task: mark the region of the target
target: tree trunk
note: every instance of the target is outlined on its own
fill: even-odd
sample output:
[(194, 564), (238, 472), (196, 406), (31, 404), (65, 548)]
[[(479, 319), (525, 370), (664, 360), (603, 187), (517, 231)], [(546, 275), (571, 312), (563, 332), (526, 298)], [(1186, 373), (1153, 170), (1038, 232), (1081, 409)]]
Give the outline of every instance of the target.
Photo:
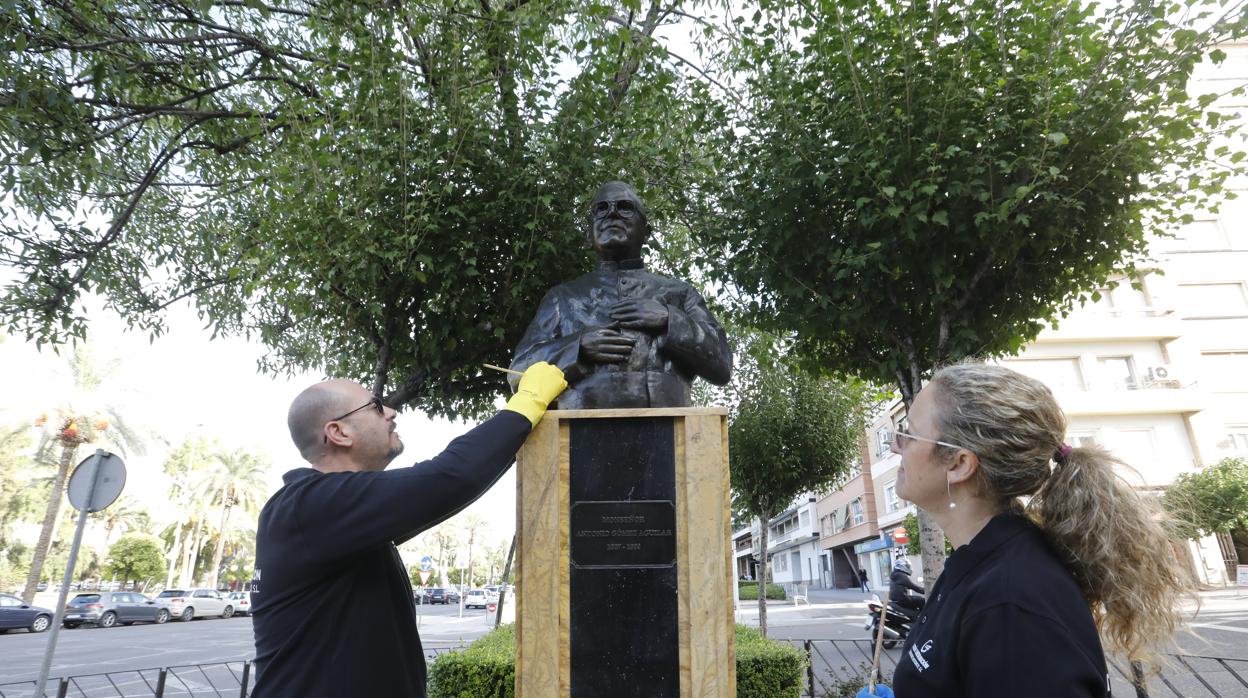
[[(920, 546), (924, 586), (929, 595), (938, 577), (942, 573), (945, 560), (944, 534), (932, 519), (929, 514), (920, 508), (916, 507), (919, 526), (918, 534)], [(907, 382), (905, 372), (899, 371), (899, 387), (902, 391), (906, 414), (910, 413), (914, 397), (921, 388), (917, 367), (913, 367)]]
[(759, 512), (760, 522), (760, 552), (758, 596), (759, 618), (759, 626), (760, 632), (765, 638), (767, 634), (767, 605), (766, 586), (770, 568), (768, 550), (768, 539), (770, 511), (765, 509)]
[(199, 515), (196, 519), (193, 531), (187, 542), (189, 546), (184, 553), (179, 585), (183, 587), (193, 586), (193, 573), (198, 560), (199, 549), (202, 544), (201, 537), (201, 532), (203, 525), (203, 516)]
[(503, 610), (511, 567), (516, 546), (516, 535), (513, 534), (513, 538), (506, 559), (502, 576), (499, 598), (495, 622), (495, 628), (499, 626), (503, 614)]
[(61, 457), (56, 476), (53, 482), (48, 505), (33, 555), (31, 566), (22, 595), (23, 602), (27, 604), (32, 603), (50, 547), (55, 529), (68, 470), (77, 450), (77, 443), (72, 446), (63, 444)]
[(222, 516), (212, 560), (212, 564), (209, 574), (208, 586), (215, 589), (219, 580), (219, 568), (223, 554), (226, 537), (229, 517), (232, 506), (232, 498), (230, 498), (227, 486), (224, 496), (224, 502)]
[(172, 587), (173, 582), (174, 570), (180, 560), (182, 543), (181, 541), (182, 525), (180, 517), (175, 523), (175, 536), (171, 550), (169, 554), (169, 562), (166, 580), (164, 586), (166, 589)]

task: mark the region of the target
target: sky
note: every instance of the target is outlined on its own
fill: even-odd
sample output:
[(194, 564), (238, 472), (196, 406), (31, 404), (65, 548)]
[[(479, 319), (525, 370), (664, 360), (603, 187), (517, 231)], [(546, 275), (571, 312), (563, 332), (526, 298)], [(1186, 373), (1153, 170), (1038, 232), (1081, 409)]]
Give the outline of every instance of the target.
[[(108, 393), (131, 428), (146, 433), (149, 446), (146, 455), (124, 455), (128, 480), (122, 496), (133, 496), (149, 509), (159, 524), (172, 514), (167, 496), (169, 480), (162, 472), (167, 452), (194, 432), (219, 441), (225, 449), (247, 448), (267, 457), (272, 464), (267, 474), (268, 494), (280, 487), (282, 473), (303, 464), (290, 440), (285, 420), (290, 401), (304, 388), (322, 378), (316, 373), (277, 377), (258, 373), (256, 360), (266, 352), (262, 345), (239, 338), (210, 338), (211, 332), (203, 328), (189, 305), (170, 309), (167, 334), (150, 341), (146, 333), (128, 332), (118, 317), (102, 310), (92, 312), (87, 345), (95, 361), (102, 364), (118, 361), (116, 373), (108, 380)], [(73, 378), (67, 361), (68, 347), (59, 356), (46, 346), (40, 351), (19, 337), (5, 336), (0, 343), (0, 427), (9, 428), (32, 421), (72, 395)], [(430, 418), (409, 408), (396, 419), (406, 450), (390, 467), (403, 467), (436, 455), (455, 437), (470, 429), (474, 424)], [(511, 470), (481, 499), (457, 518), (474, 511), (488, 523), (488, 542), (509, 541), (514, 530), (515, 480)]]

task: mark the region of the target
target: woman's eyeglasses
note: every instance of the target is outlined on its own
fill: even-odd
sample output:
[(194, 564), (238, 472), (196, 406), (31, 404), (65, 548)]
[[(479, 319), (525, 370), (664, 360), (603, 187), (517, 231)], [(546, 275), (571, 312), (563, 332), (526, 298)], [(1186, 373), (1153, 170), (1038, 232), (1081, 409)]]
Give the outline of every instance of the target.
[(898, 451), (904, 450), (910, 441), (921, 441), (957, 449), (971, 450), (965, 447), (942, 441), (914, 435), (903, 428), (899, 428), (888, 442), (891, 448)]

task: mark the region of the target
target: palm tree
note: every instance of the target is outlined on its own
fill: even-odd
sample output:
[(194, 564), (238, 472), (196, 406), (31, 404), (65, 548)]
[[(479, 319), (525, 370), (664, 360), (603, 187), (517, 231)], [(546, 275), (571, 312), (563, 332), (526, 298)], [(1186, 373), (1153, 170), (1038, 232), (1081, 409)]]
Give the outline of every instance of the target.
[(31, 566), (22, 595), (24, 602), (31, 603), (42, 574), (58, 519), (68, 471), (82, 445), (103, 441), (125, 454), (128, 450), (140, 455), (144, 452), (144, 443), (125, 423), (118, 407), (104, 400), (109, 388), (107, 381), (116, 372), (119, 362), (115, 361), (104, 367), (93, 361), (88, 350), (80, 345), (74, 349), (69, 363), (74, 383), (56, 406), (35, 420), (35, 425), (45, 429), (36, 457), (36, 462), (49, 463), (55, 457), (57, 465), (47, 506), (34, 552)]
[(256, 456), (243, 449), (236, 449), (230, 452), (213, 454), (216, 464), (205, 484), (205, 490), (212, 493), (212, 503), (220, 508), (221, 513), (207, 586), (216, 588), (225, 543), (228, 537), (231, 511), (238, 505), (246, 511), (253, 511), (259, 507), (265, 487), (264, 475), (269, 466), (267, 460)]
[(473, 546), (479, 535), (486, 527), (486, 522), (481, 516), (473, 512), (465, 515), (462, 525), (463, 529), (468, 535), (468, 542), (467, 583), (470, 587), (474, 585), (472, 572), (474, 563), (473, 556)]
[[(190, 536), (183, 538), (184, 529), (189, 529), (186, 533), (198, 530), (198, 520), (192, 515), (199, 512), (191, 505), (202, 497), (201, 487), (205, 478), (207, 457), (203, 455), (217, 450), (216, 444), (199, 437), (188, 437), (181, 446), (170, 454), (164, 465), (164, 472), (173, 479), (171, 490), (176, 513), (172, 528), (173, 536), (168, 565), (165, 587), (170, 587), (174, 581), (175, 570), (179, 572), (180, 582), (185, 586), (188, 551), (192, 543)], [(192, 516), (188, 518), (186, 513), (191, 512)]]
[(138, 500), (130, 496), (125, 496), (98, 514), (97, 523), (103, 527), (104, 533), (103, 548), (107, 550), (114, 531), (116, 530), (123, 534), (136, 529), (145, 532), (150, 527), (151, 519), (149, 512)]

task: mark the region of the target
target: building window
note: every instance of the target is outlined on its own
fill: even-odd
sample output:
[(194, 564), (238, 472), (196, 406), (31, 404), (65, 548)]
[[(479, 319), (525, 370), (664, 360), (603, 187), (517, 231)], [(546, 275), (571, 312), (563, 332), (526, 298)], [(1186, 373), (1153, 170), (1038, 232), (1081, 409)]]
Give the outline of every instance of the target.
[(777, 571), (784, 572), (788, 570), (788, 556), (783, 554), (779, 555), (773, 555), (773, 560), (776, 570)]
[(807, 530), (809, 527), (809, 514), (806, 510), (800, 513), (800, 526), (803, 531)]
[(891, 427), (883, 427), (877, 431), (877, 455), (883, 456), (891, 453), (890, 445), (892, 440), (892, 431)]
[(1086, 388), (1077, 358), (1047, 358), (1045, 359), (1018, 359), (1005, 362), (1007, 367), (1040, 381), (1050, 388), (1056, 390), (1081, 391)]
[(1167, 247), (1173, 251), (1183, 251), (1188, 252), (1230, 250), (1230, 244), (1226, 233), (1216, 220), (1197, 220), (1180, 228), (1176, 233), (1175, 238), (1168, 241)]
[(1101, 382), (1103, 388), (1114, 390), (1133, 390), (1139, 388), (1134, 361), (1131, 356), (1106, 356), (1097, 358)]
[(1156, 438), (1154, 430), (1150, 428), (1143, 429), (1122, 429), (1110, 433), (1111, 441), (1110, 446), (1116, 456), (1120, 458), (1128, 465), (1139, 470), (1147, 469), (1158, 461)]
[(1081, 431), (1079, 432), (1069, 432), (1066, 438), (1066, 443), (1075, 447), (1086, 447), (1102, 444), (1099, 435), (1094, 431)]
[(886, 512), (892, 512), (902, 508), (896, 493), (896, 480), (886, 483), (884, 490), (884, 495), (886, 506)]
[(1182, 284), (1178, 286), (1184, 318), (1203, 318), (1240, 317), (1248, 315), (1248, 294), (1242, 281), (1231, 282), (1192, 284)]
[(860, 525), (865, 521), (861, 498), (852, 501), (850, 507), (852, 515), (853, 525)]
[(1226, 351), (1224, 352), (1209, 352), (1201, 354), (1201, 384), (1204, 389), (1215, 392), (1238, 392), (1248, 390), (1248, 351)]
[(1248, 424), (1241, 424), (1237, 425), (1228, 425), (1228, 436), (1230, 446), (1233, 452), (1243, 454), (1248, 454)]

